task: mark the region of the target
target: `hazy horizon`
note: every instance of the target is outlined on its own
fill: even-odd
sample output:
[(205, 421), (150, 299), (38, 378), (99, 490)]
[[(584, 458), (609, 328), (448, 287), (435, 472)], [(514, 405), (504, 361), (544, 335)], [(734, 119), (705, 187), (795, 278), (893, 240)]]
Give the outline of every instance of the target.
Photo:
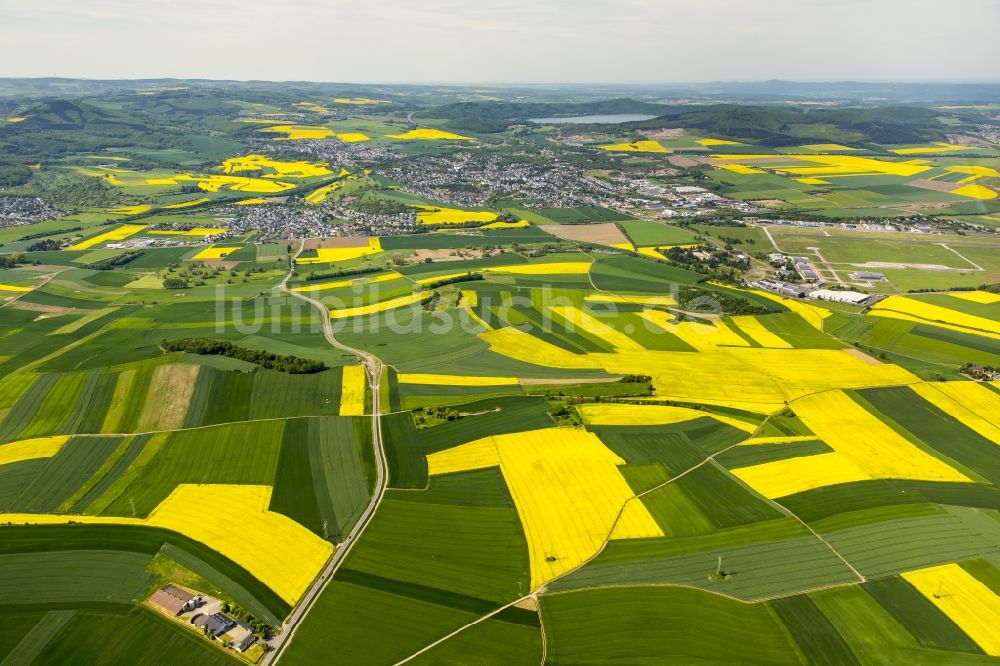
[(156, 78), (449, 85), (682, 85), (695, 83), (781, 80), (808, 83), (856, 81), (862, 83), (992, 83), (998, 81), (1000, 4), (989, 0), (967, 0), (946, 4), (936, 0), (772, 0), (764, 12), (760, 4), (726, 0), (624, 0), (612, 6), (598, 0), (531, 2), (527, 0), (489, 0), (471, 5), (453, 0), (429, 0), (418, 5), (392, 0), (374, 6), (312, 0), (292, 0), (280, 6), (255, 0), (206, 3), (182, 0), (166, 5), (149, 5), (118, 0), (95, 0), (85, 3), (57, 0), (37, 4), (0, 0), (4, 20), (0, 28), (0, 77), (27, 78), (50, 77), (123, 80)]

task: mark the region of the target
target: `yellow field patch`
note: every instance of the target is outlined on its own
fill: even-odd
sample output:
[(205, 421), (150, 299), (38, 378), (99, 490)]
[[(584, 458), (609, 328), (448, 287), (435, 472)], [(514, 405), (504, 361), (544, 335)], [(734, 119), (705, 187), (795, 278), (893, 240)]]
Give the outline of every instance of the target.
[(484, 267), (477, 272), (485, 273), (500, 273), (530, 275), (577, 274), (588, 274), (591, 266), (591, 262), (553, 262), (549, 263), (521, 264), (506, 266)]
[(388, 137), (403, 140), (455, 140), (474, 141), (474, 138), (436, 129), (423, 128), (408, 131), (404, 133), (392, 135), (387, 135)]
[(356, 416), (365, 414), (365, 397), (367, 382), (367, 375), (363, 365), (343, 366), (341, 403), (339, 412), (339, 416)]
[(949, 296), (987, 305), (1000, 302), (1000, 294), (982, 291), (959, 291), (957, 292), (949, 292)]
[(343, 98), (339, 97), (333, 99), (334, 104), (355, 105), (368, 105), (385, 104), (392, 103), (387, 100), (382, 100), (364, 97), (348, 98)]
[(317, 248), (317, 257), (301, 257), (295, 260), (297, 264), (308, 264), (327, 263), (339, 261), (345, 261), (382, 252), (380, 241), (377, 237), (370, 237), (367, 244), (354, 247), (328, 248)]
[(306, 195), (305, 200), (307, 204), (316, 205), (325, 201), (329, 194), (340, 186), (340, 183), (334, 182), (316, 189)]
[(81, 241), (66, 249), (71, 250), (85, 250), (109, 242), (120, 241), (138, 233), (147, 227), (144, 225), (130, 225), (126, 224), (104, 233)]
[[(0, 522), (13, 522), (21, 524), (64, 524), (70, 522), (89, 524), (119, 524), (157, 527), (173, 531), (200, 542), (234, 561), (292, 605), (298, 601), (332, 554), (333, 546), (290, 518), (268, 510), (272, 489), (268, 486), (242, 485), (194, 485), (184, 484), (179, 486), (144, 519), (108, 516), (37, 514), (0, 514)], [(205, 506), (225, 506), (225, 520), (206, 519)]]
[(812, 441), (818, 438), (814, 435), (784, 435), (782, 436), (774, 436), (752, 437), (740, 442), (740, 446), (753, 445), (759, 445), (780, 444)]
[(493, 222), (477, 228), (481, 229), (511, 229), (524, 228), (530, 226), (529, 222), (525, 220), (518, 220), (513, 222), (497, 221)]
[(599, 149), (614, 152), (631, 152), (654, 153), (671, 153), (673, 151), (663, 146), (658, 142), (654, 140), (644, 140), (631, 143), (608, 144), (598, 146)]
[(782, 460), (735, 470), (736, 475), (766, 497), (775, 498), (813, 488), (862, 479), (910, 479), (936, 481), (971, 482), (968, 477), (908, 441), (839, 389), (805, 396), (792, 403), (793, 411), (814, 434), (833, 449), (832, 453)]
[(984, 437), (1000, 445), (1000, 395), (982, 383), (970, 381), (948, 381), (912, 385), (910, 388), (928, 402)]
[(0, 291), (23, 293), (30, 292), (32, 289), (32, 287), (28, 287), (15, 285), (5, 284), (0, 284)]
[(285, 178), (304, 178), (324, 176), (332, 173), (326, 163), (314, 163), (306, 161), (285, 162), (271, 159), (263, 155), (255, 154), (250, 154), (245, 156), (229, 158), (222, 163), (225, 173), (230, 174), (248, 171), (272, 170), (278, 176)]
[(951, 194), (979, 200), (991, 200), (998, 197), (998, 193), (994, 190), (984, 186), (972, 184), (967, 184), (949, 192)]
[(519, 379), (513, 377), (467, 376), (413, 373), (401, 373), (396, 377), (399, 384), (432, 385), (471, 386), (486, 386), (519, 385)]
[(498, 218), (497, 214), (486, 211), (468, 211), (460, 209), (438, 207), (426, 205), (419, 205), (415, 208), (423, 209), (416, 215), (417, 223), (426, 225), (457, 224), (469, 222), (493, 222)]
[(892, 296), (872, 306), (870, 314), (876, 316), (889, 316), (888, 311), (900, 313), (911, 316), (930, 324), (937, 325), (945, 324), (963, 329), (967, 332), (979, 334), (989, 333), (1000, 337), (1000, 321), (993, 320), (965, 313), (905, 296)]
[[(199, 189), (208, 192), (218, 192), (224, 188), (234, 192), (241, 192), (271, 194), (279, 193), (293, 188), (294, 184), (275, 180), (263, 178), (227, 175), (200, 175), (194, 176), (185, 174), (174, 178), (180, 181), (191, 181), (196, 182)], [(185, 205), (194, 205), (192, 202)], [(204, 198), (201, 202), (209, 200)]]
[(578, 327), (583, 330), (598, 337), (612, 345), (615, 349), (630, 350), (641, 350), (645, 348), (627, 336), (575, 306), (554, 306), (549, 309), (570, 324), (570, 330), (574, 327)]
[(831, 183), (829, 181), (818, 178), (812, 177), (795, 178), (795, 180), (798, 182), (809, 185), (828, 185)]
[(729, 346), (748, 347), (749, 343), (730, 328), (724, 323), (706, 324), (698, 322), (686, 322), (674, 323), (672, 314), (658, 310), (646, 310), (641, 312), (640, 316), (660, 328), (678, 337), (686, 343), (700, 351), (713, 351), (720, 346)]
[(850, 459), (836, 452), (798, 457), (732, 470), (735, 476), (765, 496), (774, 499), (825, 486), (867, 480), (872, 477)]
[(577, 428), (549, 428), (485, 438), (427, 456), (430, 475), (499, 466), (515, 503), (528, 544), (532, 589), (536, 589), (556, 577), (579, 566), (596, 553), (614, 530), (615, 538), (663, 537), (663, 532), (643, 505), (636, 501), (626, 512), (625, 507), (634, 493), (616, 468), (626, 462), (610, 450), (592, 433)]
[(513, 327), (506, 327), (495, 330), (488, 330), (478, 336), (488, 344), (492, 350), (503, 355), (530, 363), (548, 367), (572, 369), (593, 368), (596, 364), (585, 355), (576, 354), (554, 345)]
[(671, 296), (643, 296), (641, 295), (633, 296), (603, 293), (590, 293), (584, 298), (585, 302), (592, 303), (639, 304), (649, 306), (668, 306), (677, 305), (676, 300)]
[(120, 206), (109, 210), (110, 213), (129, 215), (135, 215), (145, 213), (152, 209), (152, 205), (148, 204), (140, 204), (138, 205), (132, 205)]
[(163, 206), (164, 209), (180, 209), (199, 205), (207, 202), (211, 200), (207, 198), (198, 198), (196, 199)]
[(259, 130), (259, 132), (285, 134), (282, 140), (324, 139), (331, 136), (335, 133), (328, 128), (323, 126), (280, 125), (270, 127)]
[(1000, 597), (986, 585), (955, 563), (937, 566), (905, 572), (900, 575), (951, 620), (988, 655), (1000, 657)]
[(222, 259), (242, 248), (238, 247), (221, 247), (211, 246), (200, 251), (192, 257), (192, 260), (198, 261), (203, 260), (215, 260)]
[(14, 117), (10, 117), (6, 118), (6, 122), (11, 123), (19, 123), (24, 121), (28, 118), (25, 117), (15, 116)]
[(233, 202), (232, 205), (242, 206), (268, 204), (273, 202), (267, 198), (253, 197), (255, 198), (250, 198), (239, 201)]
[[(769, 160), (778, 160), (780, 165), (766, 168), (800, 176), (861, 175), (890, 175), (910, 177), (931, 170), (931, 166), (916, 161), (894, 162), (880, 159), (850, 155), (804, 154), (754, 154), (750, 155), (734, 154), (715, 154), (713, 160), (725, 160), (729, 163), (739, 163), (743, 161), (759, 162)], [(822, 166), (802, 166), (790, 164), (790, 160), (816, 163)], [(721, 166), (717, 161), (713, 161), (713, 166)]]
[(761, 323), (757, 317), (749, 315), (747, 316), (735, 316), (731, 318), (732, 322), (755, 341), (763, 347), (772, 348), (790, 348), (794, 347), (779, 336), (770, 331)]
[(71, 437), (69, 436), (51, 436), (12, 442), (0, 445), (0, 466), (32, 459), (50, 458), (56, 455)]
[(713, 165), (718, 168), (730, 171), (735, 173), (745, 175), (762, 174), (767, 173), (761, 169), (739, 164), (717, 164)]
[(660, 405), (641, 405), (610, 403), (588, 403), (575, 406), (584, 422), (589, 425), (606, 426), (665, 425), (709, 417), (746, 432), (755, 432), (757, 425), (731, 417), (684, 407)]
[(744, 145), (740, 142), (721, 139), (709, 138), (706, 138), (696, 141), (701, 145), (706, 147), (732, 145)]
[(340, 319), (379, 313), (424, 302), (432, 297), (433, 292), (429, 291), (410, 294), (367, 305), (341, 309), (331, 311), (330, 315), (332, 319)]
[(346, 143), (353, 143), (362, 142), (370, 140), (368, 136), (359, 132), (351, 132), (347, 133), (338, 133), (334, 136), (339, 140)]

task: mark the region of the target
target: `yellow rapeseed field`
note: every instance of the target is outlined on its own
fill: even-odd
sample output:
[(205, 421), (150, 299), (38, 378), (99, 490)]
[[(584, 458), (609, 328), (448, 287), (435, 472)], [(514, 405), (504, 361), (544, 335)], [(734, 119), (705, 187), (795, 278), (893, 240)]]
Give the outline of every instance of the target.
[(6, 284), (0, 284), (0, 291), (23, 293), (29, 292), (33, 289), (30, 287), (22, 286)]
[(270, 199), (256, 197), (246, 199), (234, 202), (232, 205), (242, 206), (268, 204), (272, 203)]
[(1000, 394), (981, 383), (969, 381), (949, 381), (917, 384), (909, 387), (915, 392), (930, 403), (984, 437), (1000, 445)]
[(147, 225), (132, 225), (126, 224), (104, 233), (84, 240), (69, 247), (68, 250), (82, 250), (89, 249), (108, 242), (120, 241), (138, 233), (145, 229)]
[(306, 178), (330, 175), (332, 172), (326, 163), (315, 163), (304, 161), (287, 162), (274, 160), (260, 154), (252, 154), (244, 156), (230, 158), (221, 163), (226, 174), (231, 174), (246, 171), (257, 171), (269, 169), (273, 171), (275, 175), (285, 178)]
[(698, 322), (686, 322), (674, 323), (672, 314), (658, 310), (644, 310), (640, 315), (658, 327), (676, 336), (699, 351), (713, 351), (720, 346), (727, 346), (748, 347), (749, 343), (721, 321), (714, 324), (706, 324)]
[(486, 211), (469, 211), (460, 209), (439, 207), (427, 205), (418, 205), (414, 207), (421, 209), (417, 214), (417, 223), (426, 225), (459, 224), (469, 222), (494, 222), (497, 218), (497, 214)]
[[(593, 368), (596, 364), (585, 355), (576, 354), (512, 327), (506, 327), (495, 330), (489, 330), (479, 334), (480, 338), (488, 344), (493, 351), (515, 359), (543, 366), (570, 369)], [(634, 369), (628, 373), (634, 373)]]
[(339, 416), (356, 416), (365, 414), (365, 397), (367, 381), (367, 375), (363, 366), (357, 365), (343, 367), (341, 402)]
[(370, 140), (368, 136), (359, 132), (350, 132), (346, 133), (338, 133), (334, 136), (339, 140), (346, 143), (353, 143), (362, 142)]
[(519, 379), (514, 377), (468, 376), (414, 373), (399, 373), (397, 379), (399, 384), (432, 385), (477, 386), (519, 385)]
[(434, 475), (499, 466), (515, 503), (528, 543), (532, 590), (536, 589), (556, 577), (576, 568), (597, 552), (614, 531), (614, 538), (639, 538), (663, 536), (663, 532), (641, 502), (625, 511), (625, 505), (635, 495), (616, 467), (626, 462), (610, 450), (592, 433), (577, 428), (549, 428), (485, 438), (427, 456), (429, 473)]
[(513, 222), (495, 221), (477, 228), (482, 229), (511, 229), (524, 228), (531, 225), (525, 220), (518, 220)]
[(983, 332), (1000, 335), (1000, 320), (994, 320), (965, 313), (904, 296), (891, 296), (871, 307), (870, 314), (877, 316), (891, 316), (884, 313), (890, 311), (914, 317), (927, 323), (936, 325), (945, 324), (961, 328), (970, 333), (984, 334)]
[(108, 211), (111, 213), (126, 215), (135, 215), (145, 213), (152, 209), (152, 205), (148, 204), (140, 204), (138, 205), (131, 205), (119, 206)]
[(967, 184), (949, 192), (952, 194), (979, 200), (991, 200), (998, 197), (997, 191), (984, 186), (973, 184)]
[(839, 389), (806, 396), (792, 403), (793, 411), (811, 431), (833, 449), (833, 453), (777, 461), (735, 470), (734, 473), (763, 495), (774, 499), (799, 491), (855, 480), (887, 478), (938, 481), (971, 482), (969, 478), (942, 461), (918, 448)]
[(1000, 597), (989, 587), (973, 576), (958, 564), (951, 563), (902, 573), (901, 577), (913, 586), (951, 620), (988, 655), (1000, 657)]
[(198, 261), (203, 260), (215, 260), (222, 259), (240, 249), (239, 247), (221, 247), (211, 246), (200, 251), (192, 257), (192, 260)]
[(784, 443), (790, 443), (810, 441), (817, 439), (816, 435), (785, 435), (781, 436), (772, 436), (752, 437), (740, 442), (740, 446), (753, 445), (762, 445)]
[(796, 181), (804, 184), (813, 185), (828, 185), (831, 183), (829, 181), (818, 178), (812, 177), (805, 177), (801, 178), (795, 178)]
[(982, 291), (965, 291), (949, 292), (950, 296), (986, 305), (1000, 302), (1000, 294)]
[(642, 405), (611, 403), (587, 403), (575, 406), (584, 422), (589, 425), (600, 426), (663, 425), (709, 417), (747, 432), (755, 432), (757, 425), (731, 417), (684, 407), (660, 405)]
[(597, 146), (599, 149), (614, 152), (632, 152), (655, 153), (671, 153), (672, 151), (654, 140), (643, 140), (630, 143), (609, 144)]
[(202, 204), (211, 200), (207, 198), (198, 198), (196, 199), (163, 206), (164, 209), (180, 209), (194, 206)]
[(474, 138), (436, 129), (423, 128), (408, 131), (404, 133), (392, 135), (387, 135), (388, 137), (403, 140), (457, 140), (474, 141)]
[(316, 189), (306, 195), (305, 200), (308, 204), (316, 205), (325, 201), (329, 194), (340, 186), (340, 183), (334, 182)]
[[(909, 177), (931, 170), (933, 167), (920, 161), (891, 162), (887, 160), (851, 155), (809, 154), (714, 154), (712, 166), (720, 166), (719, 160), (724, 160), (728, 163), (752, 162), (761, 169), (760, 161), (777, 161), (777, 166), (767, 166), (762, 168), (780, 170), (785, 173), (801, 176), (849, 175), (891, 175)], [(814, 162), (822, 166), (799, 166), (790, 162)]]
[[(0, 514), (0, 522), (39, 524), (64, 524), (70, 521), (87, 524), (113, 524), (151, 526), (170, 530), (200, 542), (236, 562), (291, 605), (298, 601), (332, 554), (333, 546), (290, 518), (268, 510), (272, 490), (271, 486), (239, 485), (194, 485), (184, 484), (179, 486), (144, 519), (108, 516), (40, 514)], [(226, 506), (226, 520), (206, 519), (205, 506)]]
[(554, 306), (549, 309), (564, 319), (573, 327), (577, 327), (604, 340), (617, 349), (626, 350), (643, 350), (644, 347), (629, 337), (580, 309), (574, 306)]
[(760, 169), (740, 164), (716, 164), (715, 167), (743, 175), (763, 174), (767, 172)]
[(705, 138), (697, 141), (701, 145), (707, 147), (715, 146), (736, 145), (742, 145), (740, 142), (728, 140), (711, 138)]
[(17, 441), (0, 445), (0, 465), (4, 465), (31, 459), (50, 458), (57, 454), (70, 438), (69, 436), (53, 436)]
[(786, 459), (733, 470), (732, 473), (764, 496), (774, 499), (824, 486), (867, 480), (872, 477), (850, 459), (836, 452)]
[(792, 348), (792, 345), (787, 342), (777, 335), (770, 331), (753, 315), (737, 316), (732, 317), (732, 322), (759, 344), (764, 347), (771, 348)]
[(678, 304), (672, 296), (658, 296), (638, 295), (634, 296), (608, 293), (600, 292), (602, 293), (590, 293), (585, 296), (585, 302), (590, 303), (635, 304), (650, 306), (669, 306)]
[(323, 139), (334, 135), (333, 131), (326, 127), (320, 126), (280, 125), (262, 129), (257, 131), (268, 133), (277, 133), (287, 135), (282, 140)]
[(341, 309), (337, 310), (332, 310), (330, 314), (332, 319), (339, 319), (369, 315), (421, 303), (431, 298), (434, 292), (429, 291), (410, 294), (367, 305)]
[[(294, 187), (292, 183), (269, 179), (242, 176), (224, 175), (195, 175), (184, 174), (174, 177), (176, 181), (196, 182), (199, 189), (208, 192), (218, 192), (224, 188), (237, 192), (272, 194), (283, 192)], [(183, 206), (196, 205), (191, 202), (185, 202)], [(197, 202), (209, 201), (207, 199), (202, 199)], [(171, 207), (184, 207), (181, 205), (175, 205)]]
[(370, 237), (367, 244), (354, 247), (326, 248), (317, 248), (317, 257), (301, 257), (295, 260), (297, 264), (305, 264), (328, 263), (338, 261), (345, 261), (369, 255), (381, 253), (382, 249), (379, 238), (375, 237)]

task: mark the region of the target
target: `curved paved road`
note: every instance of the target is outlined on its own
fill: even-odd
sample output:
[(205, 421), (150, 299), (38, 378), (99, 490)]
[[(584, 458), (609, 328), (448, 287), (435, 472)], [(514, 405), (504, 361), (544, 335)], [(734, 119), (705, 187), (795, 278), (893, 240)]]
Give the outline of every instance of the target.
[[(294, 270), (294, 264), (285, 277), (275, 288), (305, 301), (321, 312), (325, 338), (330, 345), (357, 357), (365, 369), (372, 394), (372, 442), (376, 457), (376, 478), (375, 491), (371, 500), (361, 516), (345, 539), (338, 544), (332, 557), (285, 622), (280, 633), (268, 642), (270, 649), (262, 661), (263, 666), (269, 666), (279, 660), (299, 625), (334, 575), (372, 518), (384, 495), (387, 481), (386, 461), (381, 432), (380, 380), (383, 364), (377, 357), (365, 351), (348, 346), (337, 340), (333, 333), (332, 321), (326, 307), (320, 302), (301, 293), (288, 290), (287, 283)], [(304, 248), (303, 240), (293, 258), (297, 258)]]

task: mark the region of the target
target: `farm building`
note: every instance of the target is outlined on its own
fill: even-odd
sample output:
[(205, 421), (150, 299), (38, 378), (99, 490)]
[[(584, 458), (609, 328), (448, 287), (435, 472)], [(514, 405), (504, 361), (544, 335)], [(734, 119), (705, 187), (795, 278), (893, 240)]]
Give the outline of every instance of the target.
[(196, 607), (200, 597), (189, 591), (172, 584), (168, 584), (157, 590), (149, 599), (150, 603), (167, 612), (172, 615), (177, 616)]
[(854, 304), (860, 304), (868, 299), (871, 295), (860, 292), (821, 289), (809, 292), (808, 297), (813, 299)]
[(200, 614), (191, 619), (192, 624), (197, 627), (204, 627), (212, 636), (217, 638), (233, 629), (237, 625), (234, 621), (223, 613), (214, 613), (210, 615)]

